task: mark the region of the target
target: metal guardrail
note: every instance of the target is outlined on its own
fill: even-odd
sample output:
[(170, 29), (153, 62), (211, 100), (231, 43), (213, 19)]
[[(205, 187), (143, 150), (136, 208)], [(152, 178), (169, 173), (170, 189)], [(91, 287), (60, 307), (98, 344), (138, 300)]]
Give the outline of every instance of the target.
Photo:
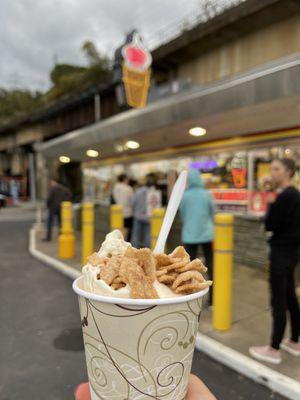
[(223, 13), (223, 12), (240, 4), (248, 0), (203, 0), (199, 2), (199, 9), (194, 11), (193, 12), (181, 17), (176, 21), (174, 21), (163, 28), (152, 34), (152, 37), (145, 37), (144, 41), (148, 48), (152, 51), (157, 47), (175, 38), (184, 32), (190, 30), (200, 24), (208, 21)]
[(150, 89), (148, 99), (148, 103), (152, 103), (152, 102), (160, 100), (192, 89), (200, 88), (202, 86), (188, 79), (176, 79), (163, 84), (153, 85)]

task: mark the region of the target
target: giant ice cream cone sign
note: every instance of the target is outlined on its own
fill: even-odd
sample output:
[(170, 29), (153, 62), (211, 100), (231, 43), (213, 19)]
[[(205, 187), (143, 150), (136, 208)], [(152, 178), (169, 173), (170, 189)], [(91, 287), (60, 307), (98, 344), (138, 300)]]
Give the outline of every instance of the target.
[(143, 45), (139, 35), (135, 32), (132, 42), (124, 46), (122, 50), (122, 54), (124, 59), (123, 66), (123, 79), (126, 95), (128, 105), (132, 107), (143, 107), (146, 105), (150, 83), (151, 68), (150, 70), (152, 59), (151, 54)]

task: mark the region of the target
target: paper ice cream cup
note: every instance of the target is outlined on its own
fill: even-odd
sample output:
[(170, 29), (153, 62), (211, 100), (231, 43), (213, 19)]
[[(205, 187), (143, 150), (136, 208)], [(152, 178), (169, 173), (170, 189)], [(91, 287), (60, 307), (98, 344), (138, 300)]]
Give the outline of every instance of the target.
[(169, 400), (183, 400), (186, 394), (202, 306), (203, 296), (207, 294), (208, 289), (190, 295), (160, 299), (151, 299), (143, 300), (106, 297), (88, 292), (83, 289), (83, 276), (73, 282), (73, 290), (78, 294), (88, 375), (92, 400), (108, 399), (113, 400), (139, 400), (146, 399)]

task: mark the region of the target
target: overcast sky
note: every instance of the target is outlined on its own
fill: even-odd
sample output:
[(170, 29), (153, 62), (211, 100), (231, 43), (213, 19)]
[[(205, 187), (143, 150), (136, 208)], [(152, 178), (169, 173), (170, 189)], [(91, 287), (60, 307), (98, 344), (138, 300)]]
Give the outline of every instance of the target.
[(193, 15), (200, 6), (202, 0), (0, 0), (0, 87), (19, 87), (44, 90), (49, 87), (48, 75), (55, 61), (62, 63), (84, 64), (85, 60), (81, 54), (80, 47), (85, 40), (92, 40), (97, 46), (99, 50), (111, 55), (113, 51), (122, 41), (126, 32), (134, 28), (138, 28), (148, 43), (159, 37), (159, 32), (167, 30)]

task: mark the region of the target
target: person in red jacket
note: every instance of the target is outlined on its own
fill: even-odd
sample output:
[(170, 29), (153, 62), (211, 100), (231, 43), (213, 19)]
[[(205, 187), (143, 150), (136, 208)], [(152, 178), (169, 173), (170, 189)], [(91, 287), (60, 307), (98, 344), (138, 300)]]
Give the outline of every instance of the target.
[[(291, 181), (295, 173), (296, 168), (295, 163), (292, 159), (284, 158), (274, 160), (271, 164), (271, 172), (272, 178), (278, 188), (278, 195), (276, 199), (271, 200), (265, 220), (265, 230), (272, 233), (269, 243), (270, 245), (270, 278), (271, 300), (273, 324), (270, 344), (266, 346), (251, 347), (249, 351), (252, 356), (257, 359), (275, 364), (282, 362), (280, 348), (295, 356), (300, 356), (300, 345), (299, 341), (300, 329), (300, 315), (299, 306), (295, 289), (295, 283), (294, 274), (299, 258), (300, 232), (300, 192), (293, 186)], [(291, 337), (283, 340), (287, 317), (287, 311), (290, 315), (291, 329)]]

